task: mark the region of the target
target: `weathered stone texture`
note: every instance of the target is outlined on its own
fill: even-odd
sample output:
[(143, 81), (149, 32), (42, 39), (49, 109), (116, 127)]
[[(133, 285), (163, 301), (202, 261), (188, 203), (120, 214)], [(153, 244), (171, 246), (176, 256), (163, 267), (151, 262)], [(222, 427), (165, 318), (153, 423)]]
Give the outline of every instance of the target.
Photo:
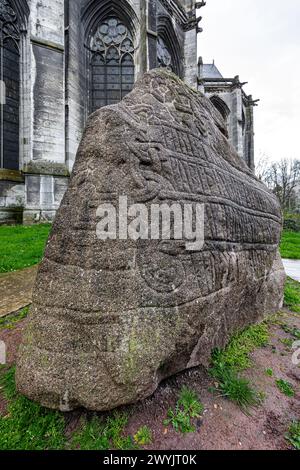
[[(191, 89), (173, 75), (158, 70), (148, 73), (137, 83), (133, 92), (117, 105), (103, 108), (90, 117), (77, 157), (69, 187), (58, 212), (43, 262), (40, 267), (28, 326), (20, 352), (17, 370), (17, 388), (30, 398), (52, 408), (71, 409), (81, 406), (97, 410), (106, 410), (147, 397), (153, 393), (162, 379), (190, 367), (209, 363), (212, 348), (224, 346), (232, 333), (277, 310), (281, 306), (284, 274), (278, 251), (281, 228), (281, 215), (278, 201), (253, 174), (230, 146), (224, 135), (224, 122), (209, 100)], [(188, 252), (183, 241), (101, 241), (96, 238), (97, 208), (101, 203), (116, 202), (121, 195), (127, 195), (130, 203), (168, 203), (205, 202), (205, 245), (201, 251)]]
[(65, 0), (31, 0), (30, 5), (31, 8), (32, 22), (31, 32), (34, 37), (37, 37), (44, 41), (47, 41), (63, 45), (64, 43), (64, 14)]
[(13, 171), (9, 170), (0, 170), (0, 225), (4, 224), (19, 223), (22, 219), (22, 208), (24, 204), (24, 181), (22, 176), (20, 172)]

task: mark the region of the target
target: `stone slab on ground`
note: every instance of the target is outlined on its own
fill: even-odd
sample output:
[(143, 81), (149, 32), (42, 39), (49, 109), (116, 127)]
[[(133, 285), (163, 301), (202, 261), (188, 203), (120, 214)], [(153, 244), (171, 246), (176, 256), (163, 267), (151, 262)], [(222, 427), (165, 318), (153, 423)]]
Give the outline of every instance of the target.
[(288, 276), (297, 281), (300, 282), (300, 260), (297, 260), (283, 259), (283, 262), (286, 273)]
[(20, 271), (0, 275), (0, 317), (3, 317), (20, 309), (29, 305), (32, 299), (32, 293), (37, 273), (37, 265)]

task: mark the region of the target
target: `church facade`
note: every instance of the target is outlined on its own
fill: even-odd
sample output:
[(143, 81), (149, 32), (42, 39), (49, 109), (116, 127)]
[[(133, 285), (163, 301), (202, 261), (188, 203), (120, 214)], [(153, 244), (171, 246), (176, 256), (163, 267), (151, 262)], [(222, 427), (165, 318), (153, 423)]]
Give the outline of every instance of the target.
[(197, 36), (202, 31), (200, 10), (206, 3), (193, 0), (0, 0), (0, 58), (1, 62), (0, 165), (0, 223), (23, 222), (28, 224), (53, 219), (66, 189), (84, 127), (89, 114), (100, 107), (118, 102), (131, 91), (134, 84), (146, 71), (156, 67), (168, 67), (190, 86), (205, 93), (220, 112), (227, 124), (229, 138), (239, 154), (250, 167), (254, 167), (253, 99), (245, 93), (238, 77), (224, 79), (214, 64), (203, 64), (202, 59), (197, 59)]

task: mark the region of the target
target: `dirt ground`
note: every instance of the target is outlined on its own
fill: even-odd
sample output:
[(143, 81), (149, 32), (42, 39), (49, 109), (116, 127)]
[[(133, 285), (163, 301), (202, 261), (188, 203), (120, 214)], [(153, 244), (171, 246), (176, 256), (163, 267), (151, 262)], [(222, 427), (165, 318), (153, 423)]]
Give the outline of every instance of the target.
[[(133, 436), (140, 427), (146, 425), (153, 431), (153, 444), (144, 448), (156, 450), (283, 450), (292, 448), (284, 437), (292, 421), (300, 418), (300, 366), (293, 365), (292, 360), (293, 350), (280, 341), (285, 338), (293, 339), (279, 324), (271, 324), (271, 342), (266, 348), (258, 349), (252, 354), (253, 366), (243, 374), (249, 378), (256, 389), (264, 393), (265, 398), (261, 406), (251, 411), (251, 415), (246, 415), (234, 404), (209, 390), (215, 384), (203, 368), (197, 368), (183, 373), (164, 381), (152, 397), (135, 405), (125, 408), (129, 413), (130, 417), (126, 432)], [(184, 435), (176, 432), (170, 426), (166, 428), (163, 423), (165, 419), (169, 408), (174, 408), (180, 391), (184, 384), (197, 392), (201, 401), (205, 407), (204, 417), (196, 422), (197, 427), (196, 432)], [(9, 365), (15, 363), (16, 356), (26, 321), (22, 320), (14, 329), (0, 330), (0, 340), (5, 341), (7, 348)], [(290, 398), (281, 393), (275, 383), (276, 379), (284, 379), (293, 385), (296, 391), (295, 397)], [(280, 320), (286, 324), (300, 329), (300, 316), (284, 310)], [(75, 428), (82, 412), (78, 411), (66, 415), (69, 431)], [(5, 410), (5, 402), (0, 392), (0, 414)], [(267, 376), (266, 371), (267, 367), (273, 369), (274, 373), (273, 377)]]

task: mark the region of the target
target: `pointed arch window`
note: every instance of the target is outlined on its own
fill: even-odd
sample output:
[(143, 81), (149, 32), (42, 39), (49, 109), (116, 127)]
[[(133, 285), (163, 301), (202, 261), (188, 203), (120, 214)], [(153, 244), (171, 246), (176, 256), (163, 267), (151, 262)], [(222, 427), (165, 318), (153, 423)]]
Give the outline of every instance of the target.
[(222, 116), (224, 119), (226, 123), (230, 114), (230, 110), (227, 105), (219, 96), (215, 95), (214, 94), (211, 98), (210, 96), (210, 100), (214, 106), (219, 112)]
[(16, 14), (8, 0), (0, 0), (0, 92), (0, 168), (3, 168), (15, 170), (19, 170), (19, 117), (20, 95), (20, 52), (19, 47), (20, 33)]
[(166, 68), (172, 71), (174, 71), (174, 66), (171, 53), (165, 42), (162, 37), (158, 37), (157, 44), (157, 56), (159, 68), (160, 67)]
[(116, 17), (110, 17), (99, 25), (94, 35), (91, 40), (91, 79), (90, 102), (90, 113), (104, 106), (117, 103), (125, 97), (133, 89), (135, 71), (134, 60), (134, 44), (132, 35), (126, 25)]
[(180, 77), (182, 77), (182, 69), (183, 61), (182, 56), (183, 52), (182, 50), (182, 46), (179, 41), (169, 17), (163, 15), (158, 17), (157, 24), (157, 31), (158, 35), (157, 42), (157, 62), (159, 67), (167, 68)]

